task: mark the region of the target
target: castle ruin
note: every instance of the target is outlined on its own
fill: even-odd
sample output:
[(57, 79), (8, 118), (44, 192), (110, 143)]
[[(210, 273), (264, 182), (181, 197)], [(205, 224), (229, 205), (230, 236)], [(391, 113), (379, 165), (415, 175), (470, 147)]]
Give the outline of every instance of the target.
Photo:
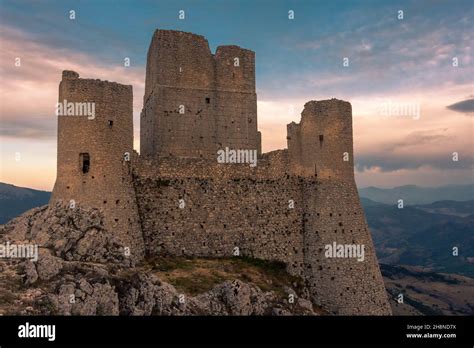
[[(245, 256), (285, 262), (288, 272), (302, 277), (308, 284), (313, 302), (336, 314), (355, 315), (386, 315), (391, 313), (371, 237), (359, 199), (353, 173), (352, 111), (350, 103), (335, 99), (305, 103), (300, 122), (287, 125), (288, 148), (261, 154), (261, 135), (258, 131), (255, 85), (255, 52), (235, 46), (220, 46), (213, 55), (205, 38), (194, 34), (168, 30), (156, 30), (148, 52), (145, 93), (140, 121), (140, 155), (133, 150), (132, 87), (111, 82), (80, 78), (76, 72), (64, 71), (59, 90), (59, 101), (95, 102), (96, 114), (94, 120), (83, 116), (58, 116), (58, 149), (57, 178), (51, 200), (70, 202), (103, 209), (109, 228), (116, 233), (134, 261), (139, 262), (146, 255), (165, 254), (194, 257), (222, 257)], [(246, 163), (218, 163), (217, 152), (225, 148), (257, 151), (259, 164), (251, 167)], [(364, 260), (351, 257), (327, 257), (326, 246), (335, 244), (364, 246)]]

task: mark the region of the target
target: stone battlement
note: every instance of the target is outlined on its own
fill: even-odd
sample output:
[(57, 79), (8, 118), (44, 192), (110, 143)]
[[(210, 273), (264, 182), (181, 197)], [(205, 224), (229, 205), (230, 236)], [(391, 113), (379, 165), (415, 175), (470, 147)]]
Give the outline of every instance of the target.
[[(76, 88), (80, 86), (84, 89), (84, 94), (89, 93), (95, 96), (97, 92), (102, 92), (104, 87), (112, 90), (116, 93), (125, 93), (132, 94), (132, 85), (126, 85), (115, 82), (105, 80), (95, 79), (88, 79), (80, 78), (78, 73), (73, 71), (63, 71), (62, 76), (62, 81), (71, 86)], [(98, 88), (98, 90), (90, 92), (92, 88)], [(85, 95), (81, 95), (81, 97), (85, 97)]]

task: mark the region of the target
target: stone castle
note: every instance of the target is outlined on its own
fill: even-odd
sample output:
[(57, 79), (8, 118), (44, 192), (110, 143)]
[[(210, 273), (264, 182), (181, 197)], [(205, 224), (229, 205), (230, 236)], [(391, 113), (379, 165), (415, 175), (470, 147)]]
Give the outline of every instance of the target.
[[(257, 110), (255, 86), (255, 53), (237, 46), (220, 46), (213, 55), (205, 38), (194, 34), (169, 30), (156, 30), (148, 50), (145, 92), (140, 122), (140, 155), (133, 150), (132, 86), (91, 79), (81, 79), (76, 72), (64, 71), (59, 88), (59, 102), (95, 103), (95, 117), (79, 116), (58, 116), (58, 145), (57, 178), (50, 202), (62, 201), (102, 209), (109, 229), (118, 236), (131, 260), (138, 262), (148, 255), (164, 254), (192, 257), (221, 257), (244, 256), (285, 262), (288, 272), (306, 279), (313, 302), (336, 314), (353, 315), (386, 315), (391, 313), (369, 230), (360, 203), (353, 172), (352, 112), (350, 103), (335, 99), (305, 103), (300, 122), (287, 125), (288, 149), (261, 153), (261, 136), (257, 126)], [(221, 163), (216, 160), (218, 150), (227, 149), (255, 151), (258, 155), (257, 166), (246, 163)], [(352, 257), (327, 257), (326, 245), (363, 245), (365, 253), (363, 260)]]

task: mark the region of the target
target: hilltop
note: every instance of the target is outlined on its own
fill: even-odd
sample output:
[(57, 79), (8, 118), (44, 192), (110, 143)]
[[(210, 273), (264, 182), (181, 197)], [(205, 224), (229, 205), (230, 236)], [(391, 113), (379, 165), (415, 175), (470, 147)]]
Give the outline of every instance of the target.
[(34, 209), (0, 227), (0, 243), (40, 243), (38, 262), (14, 259), (0, 261), (0, 314), (39, 315), (250, 315), (312, 315), (327, 314), (325, 310), (313, 305), (309, 299), (308, 290), (301, 278), (287, 274), (283, 263), (244, 258), (205, 259), (167, 256), (148, 258), (138, 264), (133, 264), (124, 254), (112, 232), (105, 229), (102, 212), (97, 209), (69, 209), (58, 204), (50, 207), (46, 206)]

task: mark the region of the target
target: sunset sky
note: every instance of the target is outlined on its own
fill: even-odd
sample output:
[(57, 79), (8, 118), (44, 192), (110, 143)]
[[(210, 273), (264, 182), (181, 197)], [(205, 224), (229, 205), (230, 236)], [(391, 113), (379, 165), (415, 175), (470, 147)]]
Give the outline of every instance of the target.
[[(351, 102), (353, 109), (354, 143), (357, 182), (360, 187), (372, 186), (389, 187), (411, 184), (426, 186), (472, 183), (474, 163), (473, 122), (474, 118), (473, 59), (474, 6), (472, 1), (281, 1), (277, 0), (189, 1), (10, 1), (0, 0), (0, 154), (1, 158), (0, 181), (20, 186), (51, 190), (56, 176), (56, 117), (54, 111), (62, 70), (73, 70), (86, 78), (96, 78), (134, 85), (135, 149), (139, 149), (139, 118), (144, 90), (147, 49), (155, 29), (172, 29), (193, 32), (207, 37), (213, 53), (218, 45), (235, 44), (255, 51), (259, 126), (262, 133), (264, 152), (286, 147), (286, 124), (299, 119), (304, 103), (310, 100), (337, 98)], [(396, 116), (395, 107), (406, 106), (410, 112)], [(130, 58), (132, 67), (123, 67), (126, 56)], [(178, 19), (179, 10), (185, 10), (185, 20)], [(69, 10), (75, 10), (76, 19), (69, 19)], [(453, 152), (458, 152), (459, 161), (453, 161)], [(294, 19), (287, 18), (290, 10), (294, 11)], [(349, 66), (343, 66), (343, 58), (348, 58)], [(391, 115), (387, 114), (387, 106), (392, 106)], [(401, 9), (404, 19), (398, 18)], [(18, 57), (22, 63), (15, 66)]]

